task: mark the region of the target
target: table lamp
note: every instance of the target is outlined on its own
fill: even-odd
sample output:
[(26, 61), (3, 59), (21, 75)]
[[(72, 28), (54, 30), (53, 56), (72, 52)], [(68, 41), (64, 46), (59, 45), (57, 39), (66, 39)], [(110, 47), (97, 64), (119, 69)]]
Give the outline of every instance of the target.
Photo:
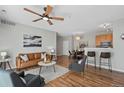
[(55, 53), (55, 49), (51, 49), (51, 51), (50, 49), (51, 53)]
[(4, 58), (5, 60), (5, 58), (7, 54), (7, 52), (1, 52), (0, 54), (3, 60)]

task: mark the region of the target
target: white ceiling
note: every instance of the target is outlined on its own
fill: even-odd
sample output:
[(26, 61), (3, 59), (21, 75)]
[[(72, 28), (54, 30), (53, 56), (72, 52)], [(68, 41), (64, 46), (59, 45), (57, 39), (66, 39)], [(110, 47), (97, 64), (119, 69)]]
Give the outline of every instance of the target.
[[(44, 20), (33, 23), (32, 20), (39, 18), (39, 16), (29, 13), (23, 10), (23, 8), (28, 8), (32, 10), (41, 14), (44, 13), (43, 8), (44, 6), (35, 5), (31, 6), (24, 6), (20, 5), (16, 6), (11, 5), (9, 6), (0, 6), (0, 17), (3, 17), (11, 21), (13, 21), (17, 23), (19, 23), (36, 27), (41, 28), (47, 29), (51, 31), (55, 31), (59, 33), (61, 35), (69, 35), (79, 33), (84, 33), (90, 31), (97, 31), (95, 30), (99, 27), (97, 26), (104, 23), (111, 23), (117, 20), (122, 19), (124, 18), (124, 6), (116, 6), (110, 5), (111, 6), (106, 6), (98, 5), (100, 6), (90, 5), (57, 5), (53, 6), (53, 10), (51, 14), (51, 16), (62, 16), (64, 17), (64, 21), (51, 21), (55, 24), (54, 25), (50, 25), (46, 22)], [(3, 9), (7, 11), (6, 13), (2, 13), (1, 10), (3, 10)]]

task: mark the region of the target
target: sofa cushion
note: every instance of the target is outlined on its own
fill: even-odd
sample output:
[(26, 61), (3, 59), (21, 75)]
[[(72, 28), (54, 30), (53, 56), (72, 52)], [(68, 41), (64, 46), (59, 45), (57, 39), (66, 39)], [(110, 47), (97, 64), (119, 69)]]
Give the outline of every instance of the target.
[(36, 59), (35, 62), (36, 63), (40, 62), (42, 60), (40, 59)]
[(41, 53), (41, 59), (44, 59), (46, 57), (46, 53)]
[(35, 59), (41, 59), (41, 53), (35, 53), (34, 56)]
[(21, 65), (21, 67), (28, 67), (33, 66), (38, 64), (36, 63), (38, 62), (34, 61), (31, 60), (27, 62), (23, 62)]
[(35, 54), (32, 53), (28, 54), (28, 56), (29, 60), (33, 60), (34, 59), (34, 55)]

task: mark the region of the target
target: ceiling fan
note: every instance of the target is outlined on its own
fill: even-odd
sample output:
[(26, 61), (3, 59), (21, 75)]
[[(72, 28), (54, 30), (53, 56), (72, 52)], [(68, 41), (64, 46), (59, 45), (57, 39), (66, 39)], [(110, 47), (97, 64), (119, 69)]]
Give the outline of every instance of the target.
[(52, 11), (53, 7), (49, 5), (46, 6), (48, 7), (44, 7), (45, 14), (44, 12), (42, 15), (31, 10), (27, 8), (24, 8), (25, 11), (35, 14), (41, 17), (37, 19), (32, 21), (32, 22), (36, 22), (40, 20), (44, 20), (48, 22), (50, 24), (48, 25), (53, 25), (53, 22), (52, 24), (51, 19), (63, 21), (65, 19), (62, 17), (50, 17), (49, 15)]

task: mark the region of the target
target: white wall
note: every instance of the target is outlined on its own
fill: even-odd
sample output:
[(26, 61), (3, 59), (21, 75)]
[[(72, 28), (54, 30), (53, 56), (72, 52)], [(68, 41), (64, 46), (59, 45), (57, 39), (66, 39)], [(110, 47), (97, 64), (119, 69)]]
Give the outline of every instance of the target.
[(69, 46), (68, 50), (73, 50), (73, 42), (72, 38), (73, 40), (72, 36), (59, 36), (58, 34), (57, 39), (57, 55), (65, 55), (63, 48), (63, 43), (64, 41), (68, 41), (68, 46)]
[[(79, 43), (84, 42), (82, 43), (88, 44), (88, 47), (95, 47), (95, 40), (96, 32), (89, 32), (82, 34), (78, 35), (74, 35), (73, 38), (74, 46), (74, 50), (78, 49), (79, 47)], [(80, 36), (81, 39), (80, 40), (76, 40), (76, 38), (75, 40), (76, 36)]]
[(67, 40), (65, 41), (63, 41), (63, 55), (69, 55), (69, 51), (68, 53), (69, 49), (69, 41)]
[(113, 54), (114, 58), (112, 59), (113, 65), (113, 67), (115, 70), (122, 71), (124, 72), (124, 40), (121, 39), (120, 36), (123, 32), (124, 34), (124, 20), (118, 20), (120, 21), (116, 21), (113, 25), (113, 48), (114, 46), (113, 50)]
[[(92, 32), (88, 32), (83, 34), (68, 36), (59, 36), (58, 34), (57, 39), (57, 54), (60, 55), (64, 55), (63, 52), (63, 42), (65, 41), (69, 41), (68, 45), (69, 43), (69, 50), (76, 50), (77, 48), (78, 46), (79, 48), (79, 43), (82, 42), (86, 43), (87, 44), (88, 42), (88, 47), (91, 48), (95, 48), (96, 47), (95, 43), (96, 45), (95, 41), (96, 35), (105, 34), (110, 33), (112, 32), (100, 31), (96, 31)], [(75, 36), (80, 36), (81, 38), (81, 40), (77, 41), (75, 38), (77, 37)]]
[[(95, 48), (96, 46), (96, 35), (106, 34), (111, 33), (113, 32), (101, 31), (91, 31), (93, 32), (88, 32), (81, 34), (77, 35), (73, 35), (73, 40), (74, 44), (73, 44), (75, 51), (77, 48), (78, 46), (79, 48), (79, 43), (84, 42), (82, 43), (88, 44), (88, 47), (91, 48)], [(75, 38), (76, 36), (80, 36), (81, 39), (80, 40), (76, 40)]]
[[(12, 26), (4, 25), (0, 24), (0, 51), (6, 50), (8, 51), (12, 58), (12, 60), (11, 64), (14, 68), (15, 66), (15, 59), (19, 52), (20, 53), (33, 52), (37, 52), (46, 51), (47, 47), (52, 47), (56, 49), (56, 33), (51, 31), (49, 31), (42, 29), (32, 27), (19, 24), (14, 25), (16, 26)], [(23, 45), (23, 34), (27, 34), (34, 35), (42, 36), (42, 48), (40, 47), (36, 47), (24, 48)]]
[[(124, 39), (123, 41), (120, 37), (123, 32), (124, 34), (124, 20), (119, 20), (113, 23), (113, 48), (111, 50), (112, 55), (111, 59), (112, 65), (112, 69), (117, 71), (124, 72)], [(103, 51), (106, 49), (101, 50)], [(94, 49), (93, 47), (92, 50)]]
[(96, 36), (99, 35), (112, 33), (113, 32), (101, 31), (95, 31), (91, 32), (88, 32), (83, 34), (83, 40), (86, 42), (88, 42), (88, 47), (93, 47), (91, 48), (96, 47)]
[(83, 41), (88, 43), (88, 47), (95, 47), (95, 44), (96, 32), (86, 32), (88, 33), (84, 33), (83, 37)]
[(73, 50), (73, 37), (71, 36), (65, 36), (64, 38), (63, 36), (63, 41), (68, 41), (69, 50)]
[(62, 37), (57, 35), (57, 54), (58, 56), (63, 55), (63, 38)]

